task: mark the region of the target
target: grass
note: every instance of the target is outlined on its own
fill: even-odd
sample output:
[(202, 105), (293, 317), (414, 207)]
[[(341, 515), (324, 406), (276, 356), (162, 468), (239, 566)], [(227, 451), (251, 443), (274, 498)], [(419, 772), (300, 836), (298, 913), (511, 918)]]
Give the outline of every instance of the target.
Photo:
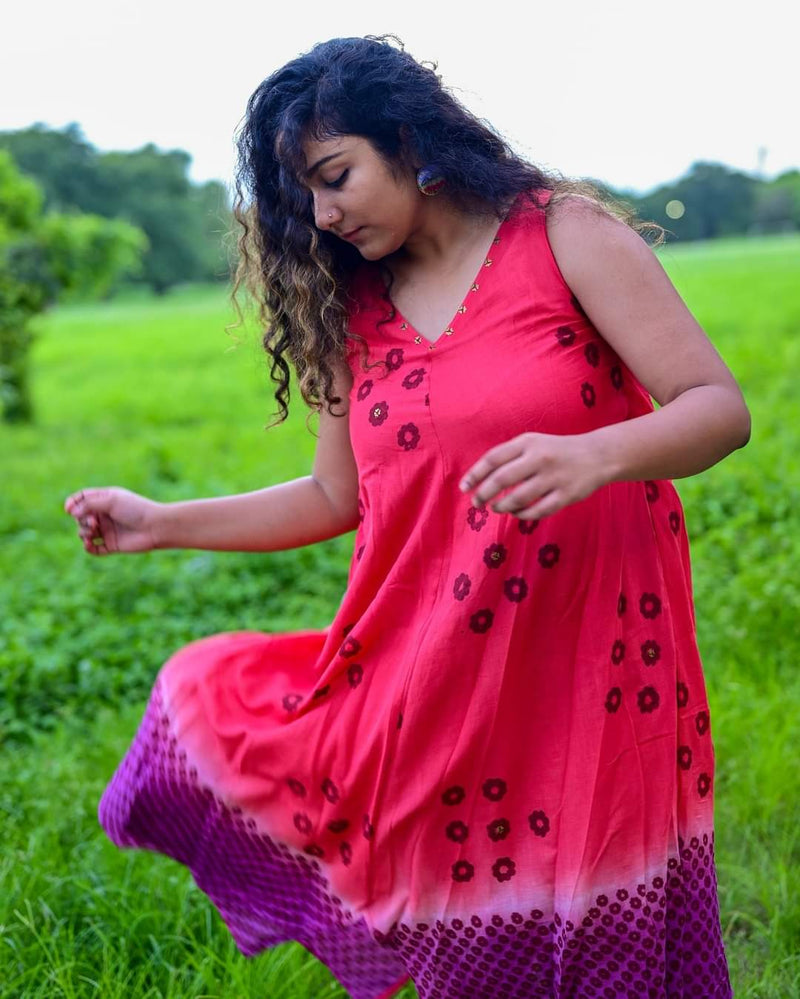
[[(288, 423), (263, 433), (274, 407), (264, 361), (251, 334), (234, 350), (222, 330), (230, 315), (219, 288), (188, 288), (157, 301), (127, 301), (60, 309), (42, 321), (35, 355), (37, 424), (0, 431), (0, 835), (0, 998), (83, 997), (154, 999), (345, 996), (324, 968), (294, 943), (247, 961), (237, 952), (217, 914), (183, 869), (162, 857), (117, 851), (102, 835), (94, 818), (98, 796), (132, 735), (157, 668), (172, 650), (195, 636), (236, 627), (282, 630), (327, 625), (345, 587), (352, 535), (299, 550), (265, 555), (177, 552), (95, 561), (85, 558), (61, 509), (64, 495), (87, 484), (118, 483), (165, 500), (251, 489), (309, 473), (315, 443), (296, 393)], [(692, 543), (698, 631), (712, 707), (717, 758), (716, 806), (717, 854), (723, 929), (737, 999), (782, 999), (800, 994), (800, 627), (800, 481), (796, 373), (800, 368), (800, 238), (779, 237), (667, 247), (661, 258), (685, 299), (737, 376), (751, 405), (754, 429), (751, 444), (705, 474), (679, 483)]]

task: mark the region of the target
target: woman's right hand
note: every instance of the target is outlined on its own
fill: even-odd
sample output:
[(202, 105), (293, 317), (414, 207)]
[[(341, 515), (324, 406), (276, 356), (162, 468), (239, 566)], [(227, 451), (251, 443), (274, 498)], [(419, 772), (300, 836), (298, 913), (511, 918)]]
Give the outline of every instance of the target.
[(65, 511), (75, 519), (79, 528), (79, 536), (87, 553), (100, 556), (116, 553), (132, 553), (149, 551), (157, 548), (156, 527), (161, 504), (119, 487), (84, 489), (69, 496), (64, 503)]

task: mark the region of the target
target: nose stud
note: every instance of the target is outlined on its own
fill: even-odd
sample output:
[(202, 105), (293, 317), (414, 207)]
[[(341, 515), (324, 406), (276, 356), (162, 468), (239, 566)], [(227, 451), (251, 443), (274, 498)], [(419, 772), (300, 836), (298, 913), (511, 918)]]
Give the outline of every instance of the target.
[(328, 219), (332, 219), (333, 218), (333, 214), (334, 213), (330, 212), (328, 214)]

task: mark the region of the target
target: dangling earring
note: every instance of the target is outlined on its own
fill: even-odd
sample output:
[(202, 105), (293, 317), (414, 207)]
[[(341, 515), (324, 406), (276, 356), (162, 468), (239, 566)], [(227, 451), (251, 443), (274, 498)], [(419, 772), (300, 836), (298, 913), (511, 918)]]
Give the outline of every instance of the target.
[(434, 164), (419, 169), (416, 176), (417, 187), (422, 194), (428, 196), (434, 196), (439, 194), (446, 185), (446, 179), (441, 168)]

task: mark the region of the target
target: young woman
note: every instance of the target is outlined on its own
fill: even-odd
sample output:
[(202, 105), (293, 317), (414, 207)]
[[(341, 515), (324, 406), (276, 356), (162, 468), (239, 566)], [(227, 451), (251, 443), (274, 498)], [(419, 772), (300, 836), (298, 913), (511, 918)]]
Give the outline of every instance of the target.
[(713, 750), (704, 680), (696, 643), (686, 530), (672, 478), (698, 473), (748, 441), (749, 415), (736, 383), (635, 228), (574, 186), (525, 163), (443, 89), (437, 76), (387, 39), (350, 38), (320, 44), (267, 79), (251, 97), (240, 140), (239, 205), (244, 265), (262, 304), (279, 403), (285, 417), (290, 359), (306, 403), (320, 411), (319, 444), (311, 476), (239, 496), (162, 505), (118, 488), (87, 489), (66, 500), (87, 551), (97, 555), (170, 547), (273, 551), (357, 530), (346, 592), (329, 629), (286, 634), (234, 633), (209, 637), (180, 650), (160, 671), (142, 726), (100, 803), (100, 821), (116, 844), (160, 850), (187, 865), (219, 910), (244, 953), (294, 938), (323, 960), (355, 999), (389, 996), (411, 977), (421, 997), (731, 996), (720, 930), (713, 853)]

